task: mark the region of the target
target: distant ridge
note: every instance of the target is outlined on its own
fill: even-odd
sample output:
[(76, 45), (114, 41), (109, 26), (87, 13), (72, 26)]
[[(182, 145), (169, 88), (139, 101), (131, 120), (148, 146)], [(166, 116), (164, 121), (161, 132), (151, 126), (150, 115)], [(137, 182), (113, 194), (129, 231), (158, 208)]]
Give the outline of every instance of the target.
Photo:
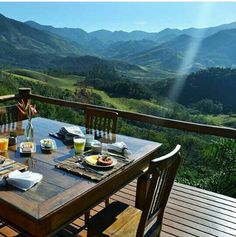
[[(95, 37), (99, 41), (105, 43), (112, 43), (120, 41), (141, 40), (152, 40), (159, 43), (162, 43), (173, 38), (182, 34), (188, 35), (194, 37), (198, 35), (202, 35), (205, 37), (207, 37), (218, 32), (222, 30), (235, 29), (236, 27), (236, 22), (231, 22), (233, 23), (219, 25), (219, 26), (203, 28), (188, 28), (183, 30), (167, 28), (158, 32), (153, 32), (151, 33), (143, 31), (133, 31), (129, 32), (121, 31), (111, 31), (102, 29), (88, 33), (80, 28), (58, 28), (51, 26), (41, 25), (33, 21), (26, 21), (25, 23), (35, 28), (53, 33), (78, 42), (77, 40), (83, 41), (86, 40), (90, 40)], [(205, 32), (204, 33), (199, 32)]]
[(79, 55), (82, 51), (77, 44), (70, 44), (67, 40), (63, 40), (55, 35), (52, 35), (41, 31), (21, 22), (0, 15), (0, 42), (4, 43), (5, 41), (10, 46), (19, 50), (31, 50), (31, 52), (42, 53), (53, 54), (64, 55), (75, 54)]
[(41, 68), (50, 67), (50, 59), (51, 59), (57, 56), (64, 57), (62, 56), (76, 55), (78, 56), (84, 53), (83, 49), (76, 43), (68, 42), (68, 40), (63, 39), (55, 35), (49, 34), (43, 31), (41, 31), (21, 22), (7, 18), (1, 14), (0, 17), (0, 67), (7, 65), (12, 65), (20, 67), (24, 67)]
[(183, 69), (190, 71), (194, 71), (205, 68), (210, 67), (236, 67), (236, 29), (230, 29), (228, 30), (222, 30), (215, 33), (205, 38), (201, 39), (182, 34), (169, 41), (163, 43), (152, 48), (148, 50), (136, 53), (132, 55), (127, 56), (124, 60), (135, 64), (147, 66), (151, 68), (157, 66), (164, 70), (168, 70), (177, 71), (181, 67), (183, 60), (194, 45), (198, 42), (198, 47), (196, 52), (193, 56), (193, 63), (188, 65)]
[[(182, 63), (188, 50), (198, 41), (199, 41), (198, 51), (197, 51), (192, 64), (186, 65), (186, 70), (194, 71), (196, 70), (214, 66), (225, 66), (230, 67), (235, 65), (235, 58), (234, 54), (236, 46), (234, 44), (235, 37), (233, 32), (236, 28), (236, 22), (234, 22), (213, 27), (203, 28), (190, 28), (182, 30), (167, 28), (159, 32), (150, 33), (142, 31), (131, 31), (133, 32), (118, 31), (98, 30), (90, 33), (78, 28), (55, 28), (51, 26), (43, 26), (34, 22), (25, 22), (28, 24), (39, 29), (58, 35), (81, 44), (88, 54), (112, 59), (121, 60), (133, 64), (135, 64), (147, 67), (150, 71), (155, 73), (161, 70), (167, 71), (172, 73), (177, 71)], [(229, 44), (225, 44), (225, 42), (230, 42)], [(218, 45), (214, 47), (213, 45)]]

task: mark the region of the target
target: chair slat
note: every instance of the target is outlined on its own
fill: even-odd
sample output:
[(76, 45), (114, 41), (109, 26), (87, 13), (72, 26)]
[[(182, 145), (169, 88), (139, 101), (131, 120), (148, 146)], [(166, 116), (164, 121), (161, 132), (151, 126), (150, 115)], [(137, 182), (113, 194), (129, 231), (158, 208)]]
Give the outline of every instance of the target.
[(1, 129), (6, 132), (6, 131), (10, 129), (14, 129), (16, 127), (15, 123), (18, 121), (22, 121), (24, 118), (24, 117), (19, 111), (16, 105), (12, 105), (10, 106), (1, 107), (0, 110), (0, 125), (5, 127)]

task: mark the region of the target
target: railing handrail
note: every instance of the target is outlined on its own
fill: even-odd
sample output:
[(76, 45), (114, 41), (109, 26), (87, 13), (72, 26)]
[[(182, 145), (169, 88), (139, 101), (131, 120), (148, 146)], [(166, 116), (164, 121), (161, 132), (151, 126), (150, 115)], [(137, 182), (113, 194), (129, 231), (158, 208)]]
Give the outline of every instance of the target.
[[(128, 119), (137, 121), (151, 124), (156, 125), (163, 127), (176, 129), (190, 132), (194, 132), (202, 134), (213, 135), (223, 137), (236, 139), (236, 129), (228, 127), (223, 127), (196, 123), (184, 121), (165, 118), (160, 117), (156, 116), (133, 112), (126, 111), (122, 110), (100, 106), (84, 103), (68, 101), (60, 99), (38, 95), (30, 93), (30, 88), (27, 94), (27, 88), (21, 89), (27, 97), (26, 99), (31, 99), (46, 103), (63, 106), (72, 108), (76, 109), (85, 110), (86, 107), (98, 108), (110, 111), (118, 112), (118, 116), (125, 119)], [(0, 102), (7, 100), (11, 100), (19, 98), (23, 98), (20, 89), (19, 90), (19, 94), (13, 95), (0, 96)]]
[(0, 102), (5, 102), (6, 101), (13, 100), (17, 99), (17, 95), (13, 94), (9, 95), (0, 96)]
[(75, 102), (68, 101), (49, 97), (39, 96), (41, 95), (30, 94), (30, 98), (36, 100), (47, 103), (63, 106), (79, 109), (85, 110), (86, 107), (98, 108), (110, 111), (118, 112), (118, 117), (143, 122), (160, 126), (164, 127), (177, 129), (186, 131), (199, 133), (204, 134), (220, 136), (230, 138), (236, 138), (236, 129), (227, 127), (223, 127), (196, 123), (177, 120), (159, 117), (151, 115), (142, 114), (142, 113), (131, 112), (100, 106), (85, 103)]

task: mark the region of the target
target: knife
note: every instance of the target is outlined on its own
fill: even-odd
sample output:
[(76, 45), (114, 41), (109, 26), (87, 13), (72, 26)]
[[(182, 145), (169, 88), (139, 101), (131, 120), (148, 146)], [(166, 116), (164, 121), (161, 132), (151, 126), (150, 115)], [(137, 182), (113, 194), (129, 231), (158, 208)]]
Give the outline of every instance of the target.
[(126, 160), (129, 159), (129, 158), (122, 155), (110, 152), (107, 153), (112, 156), (119, 157)]
[(6, 165), (6, 166), (0, 168), (0, 172), (7, 169), (12, 168), (15, 166), (11, 164), (10, 165)]

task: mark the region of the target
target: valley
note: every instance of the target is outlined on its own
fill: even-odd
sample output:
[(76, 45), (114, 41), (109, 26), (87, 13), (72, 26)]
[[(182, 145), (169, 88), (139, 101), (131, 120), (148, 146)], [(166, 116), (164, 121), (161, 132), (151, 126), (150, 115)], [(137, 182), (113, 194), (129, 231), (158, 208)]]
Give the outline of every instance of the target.
[[(90, 92), (91, 93), (98, 96), (100, 100), (99, 104), (105, 104), (118, 109), (149, 114), (157, 116), (162, 116), (166, 117), (175, 118), (174, 110), (179, 118), (183, 120), (198, 122), (203, 122), (209, 124), (236, 127), (236, 118), (235, 114), (203, 114), (202, 115), (200, 111), (196, 112), (196, 111), (191, 112), (191, 108), (184, 107), (184, 106), (164, 99), (166, 95), (164, 93), (163, 97), (158, 97), (154, 96), (149, 99), (145, 99), (127, 98), (119, 96), (115, 97), (104, 91), (87, 85), (85, 76), (71, 75), (60, 75), (54, 76), (48, 75), (44, 73), (31, 70), (21, 69), (11, 69), (7, 70), (2, 70), (1, 72), (2, 78), (11, 78), (13, 83), (17, 84), (16, 80), (22, 84), (29, 82), (36, 85), (40, 84), (46, 87), (56, 87), (63, 92), (64, 90), (69, 91), (73, 94), (77, 91), (78, 94), (80, 90), (88, 91), (88, 96)], [(161, 95), (161, 91), (155, 91)], [(87, 103), (88, 101), (84, 98)], [(86, 98), (86, 92), (85, 95)]]

